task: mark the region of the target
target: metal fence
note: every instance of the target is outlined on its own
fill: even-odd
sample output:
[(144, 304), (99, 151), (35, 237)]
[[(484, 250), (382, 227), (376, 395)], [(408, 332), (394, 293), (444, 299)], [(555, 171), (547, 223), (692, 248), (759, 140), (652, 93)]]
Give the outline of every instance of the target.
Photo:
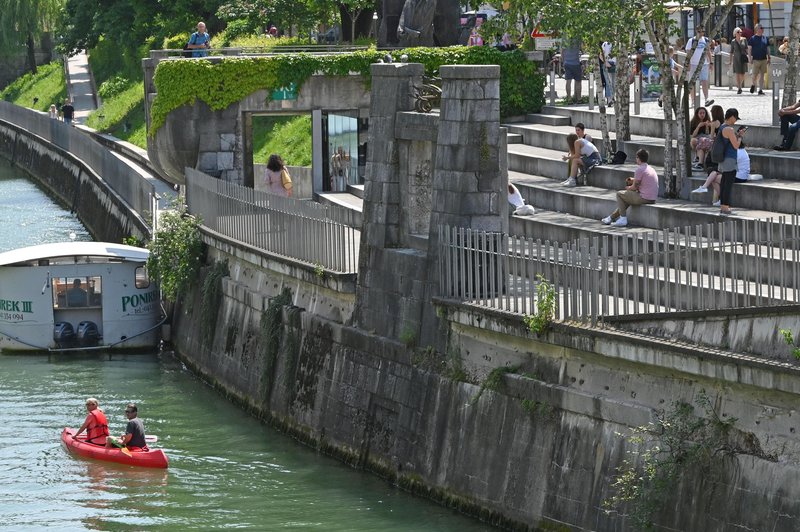
[(556, 319), (589, 321), (593, 325), (602, 317), (690, 310), (709, 310), (795, 303), (800, 300), (800, 230), (798, 215), (762, 220), (738, 220), (635, 234), (607, 235), (565, 243), (529, 239), (503, 234), (448, 227), (439, 228), (439, 295), (511, 312), (530, 315), (537, 311), (536, 290), (538, 283), (547, 282), (555, 289)]
[(132, 208), (147, 220), (152, 209), (152, 201), (155, 196), (155, 187), (130, 165), (93, 139), (89, 134), (56, 119), (51, 119), (48, 115), (9, 103), (0, 101), (0, 119), (23, 129), (68, 152), (82, 162), (96, 174)]
[(346, 273), (357, 273), (360, 238), (360, 232), (347, 223), (352, 215), (347, 209), (283, 197), (216, 179), (201, 172), (186, 168), (186, 198), (189, 212), (201, 218), (203, 225), (215, 231), (265, 251), (291, 258), (335, 272)]

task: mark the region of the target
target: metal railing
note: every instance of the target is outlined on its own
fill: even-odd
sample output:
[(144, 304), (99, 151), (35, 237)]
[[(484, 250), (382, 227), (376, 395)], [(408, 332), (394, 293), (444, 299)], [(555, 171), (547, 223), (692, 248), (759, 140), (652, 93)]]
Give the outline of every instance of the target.
[(514, 313), (530, 315), (537, 311), (536, 286), (545, 280), (556, 289), (556, 319), (588, 321), (594, 326), (602, 317), (695, 310), (712, 310), (796, 303), (800, 300), (800, 218), (793, 216), (761, 220), (731, 220), (727, 222), (634, 234), (608, 235), (564, 243), (529, 239), (498, 233), (489, 233), (461, 228), (439, 227), (439, 292), (441, 296)]
[(297, 260), (335, 272), (344, 273), (357, 273), (361, 232), (346, 223), (352, 215), (347, 209), (279, 196), (217, 179), (187, 167), (186, 172), (186, 198), (189, 212), (201, 218), (203, 225), (217, 232), (265, 251)]
[(226, 47), (190, 50), (176, 49), (150, 50), (150, 57), (158, 59), (173, 58), (181, 58), (195, 51), (204, 53), (203, 57), (186, 57), (193, 58), (229, 56), (266, 56), (302, 53), (317, 55), (331, 55), (349, 53), (367, 50), (368, 46), (342, 45), (272, 45), (267, 42), (262, 46)]
[(140, 175), (137, 171), (95, 140), (87, 133), (58, 120), (49, 118), (47, 114), (40, 113), (8, 102), (0, 102), (0, 119), (25, 130), (66, 151), (81, 161), (99, 177), (132, 208), (146, 220), (150, 219), (149, 214), (152, 208), (152, 199), (155, 195), (154, 185)]

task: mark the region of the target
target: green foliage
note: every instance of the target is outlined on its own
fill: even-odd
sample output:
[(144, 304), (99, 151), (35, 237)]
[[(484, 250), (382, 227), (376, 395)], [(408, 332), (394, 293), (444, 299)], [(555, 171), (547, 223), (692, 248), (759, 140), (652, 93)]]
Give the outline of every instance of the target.
[[(0, 99), (25, 107), (41, 111), (47, 111), (52, 104), (60, 105), (67, 96), (66, 85), (62, 63), (55, 61), (48, 64), (40, 66), (36, 74), (28, 73), (17, 79), (0, 92)], [(38, 97), (38, 102), (34, 104), (33, 99)]]
[(411, 349), (415, 348), (417, 337), (416, 339), (417, 334), (415, 326), (410, 325), (406, 325), (402, 331), (399, 338), (402, 343), (407, 347)]
[(216, 328), (218, 313), (221, 306), (222, 298), (222, 278), (229, 275), (229, 269), (227, 260), (225, 261), (215, 261), (207, 273), (202, 284), (201, 320), (203, 333), (207, 341), (211, 343)]
[(523, 410), (533, 417), (536, 417), (540, 416), (548, 418), (552, 418), (555, 413), (555, 407), (551, 404), (529, 399), (521, 399), (521, 405)]
[(161, 48), (166, 50), (173, 49), (182, 49), (189, 41), (191, 36), (191, 32), (185, 32), (174, 35), (168, 36), (163, 39)]
[(504, 381), (503, 377), (507, 374), (512, 373), (517, 373), (521, 366), (501, 366), (493, 369), (487, 376), (482, 383), (477, 394), (471, 399), (470, 404), (475, 404), (482, 395), (485, 390), (498, 391), (502, 386)]
[(150, 276), (158, 281), (164, 298), (170, 301), (175, 301), (179, 295), (188, 289), (191, 283), (195, 282), (202, 262), (203, 246), (199, 230), (200, 220), (189, 214), (181, 198), (177, 198), (173, 209), (165, 211), (159, 218), (159, 227), (148, 247), (150, 251), (147, 266)]
[[(363, 77), (365, 85), (370, 84), (370, 65), (385, 53), (371, 49), (346, 54), (326, 55), (314, 55), (302, 53), (263, 57), (227, 57), (216, 63), (201, 59), (160, 62), (156, 70), (154, 80), (157, 92), (151, 108), (151, 126), (150, 135), (154, 135), (163, 124), (169, 112), (199, 99), (215, 110), (221, 110), (258, 90), (267, 90), (269, 95), (273, 89), (293, 83), (301, 90), (303, 83), (313, 74), (318, 72), (330, 76), (342, 76), (355, 72)], [(457, 47), (446, 48), (413, 48), (391, 52), (397, 61), (402, 54), (408, 54), (410, 62), (419, 62), (424, 65), (427, 74), (432, 75), (444, 64), (499, 64), (501, 68), (500, 95), (500, 116), (509, 116), (539, 110), (544, 102), (544, 76), (536, 72), (535, 64), (526, 60), (522, 51), (502, 52), (486, 47)]]
[(286, 164), (290, 166), (310, 166), (312, 161), (311, 156), (312, 146), (311, 123), (311, 117), (309, 113), (304, 115), (273, 115), (253, 117), (253, 162), (266, 164), (270, 155), (274, 153), (280, 154)]
[(541, 275), (537, 273), (536, 302), (536, 313), (532, 315), (524, 315), (523, 320), (530, 331), (538, 336), (545, 333), (555, 319), (556, 303), (556, 289)]
[(119, 94), (128, 88), (130, 81), (121, 76), (117, 75), (101, 83), (98, 89), (98, 95), (103, 99), (110, 98)]
[(793, 348), (792, 354), (796, 359), (800, 360), (800, 348), (794, 345), (794, 339), (791, 330), (785, 329), (780, 329), (779, 331), (787, 345)]
[(317, 278), (321, 280), (324, 280), (325, 276), (325, 270), (323, 265), (318, 263), (314, 265), (314, 273)]
[(145, 244), (143, 240), (137, 237), (133, 236), (127, 236), (122, 239), (122, 243), (126, 245), (137, 247), (144, 247)]
[(90, 114), (87, 120), (88, 126), (103, 132), (110, 133), (119, 138), (146, 149), (146, 129), (144, 113), (144, 90), (141, 82), (128, 82), (123, 91), (103, 100), (101, 107)]
[[(721, 420), (705, 392), (701, 391), (694, 401), (705, 410), (705, 417), (695, 417), (693, 405), (683, 402), (674, 402), (672, 410), (659, 417), (657, 424), (633, 429), (629, 441), (637, 450), (630, 453), (638, 458), (638, 465), (632, 460), (626, 460), (618, 470), (618, 474), (612, 484), (617, 493), (603, 503), (607, 511), (625, 508), (637, 529), (650, 530), (654, 528), (653, 518), (662, 505), (674, 496), (675, 489), (681, 477), (688, 473), (706, 476), (717, 463), (721, 453), (731, 450), (727, 439), (736, 419)], [(649, 435), (661, 433), (656, 441)]]

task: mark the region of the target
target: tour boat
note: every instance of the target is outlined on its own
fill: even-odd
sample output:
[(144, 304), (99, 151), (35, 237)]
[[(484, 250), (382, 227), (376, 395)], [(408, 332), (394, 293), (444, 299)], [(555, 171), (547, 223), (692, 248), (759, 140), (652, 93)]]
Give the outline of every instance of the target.
[(70, 452), (76, 455), (88, 458), (141, 467), (158, 468), (168, 468), (168, 459), (163, 450), (159, 449), (144, 451), (130, 451), (126, 452), (122, 449), (113, 447), (109, 448), (85, 442), (85, 434), (80, 435), (77, 439), (72, 438), (77, 429), (67, 427), (62, 431), (61, 440), (64, 447)]
[(127, 245), (99, 242), (72, 242), (45, 244), (0, 253), (0, 350), (27, 351), (57, 351), (125, 348), (130, 349), (154, 348), (160, 342), (160, 326), (164, 319), (157, 285), (149, 280), (146, 269), (149, 250)]

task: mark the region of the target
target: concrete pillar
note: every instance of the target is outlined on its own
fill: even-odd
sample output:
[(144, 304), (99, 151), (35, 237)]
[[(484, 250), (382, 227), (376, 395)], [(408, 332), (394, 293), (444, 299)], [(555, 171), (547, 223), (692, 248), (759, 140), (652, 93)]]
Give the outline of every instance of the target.
[(432, 211), (430, 235), (434, 239), (440, 224), (492, 231), (508, 232), (507, 171), (501, 159), (505, 160), (505, 136), (499, 125), (499, 84), (500, 68), (495, 65), (484, 66), (453, 65), (441, 67), (442, 87), (441, 111), (434, 169)]
[(395, 138), (396, 113), (413, 110), (413, 86), (420, 86), (424, 69), (421, 64), (372, 64), (372, 96), (370, 104), (369, 137), (363, 211), (365, 223), (362, 238), (362, 247), (366, 245), (381, 248), (398, 246), (400, 242), (400, 206), (398, 142)]

